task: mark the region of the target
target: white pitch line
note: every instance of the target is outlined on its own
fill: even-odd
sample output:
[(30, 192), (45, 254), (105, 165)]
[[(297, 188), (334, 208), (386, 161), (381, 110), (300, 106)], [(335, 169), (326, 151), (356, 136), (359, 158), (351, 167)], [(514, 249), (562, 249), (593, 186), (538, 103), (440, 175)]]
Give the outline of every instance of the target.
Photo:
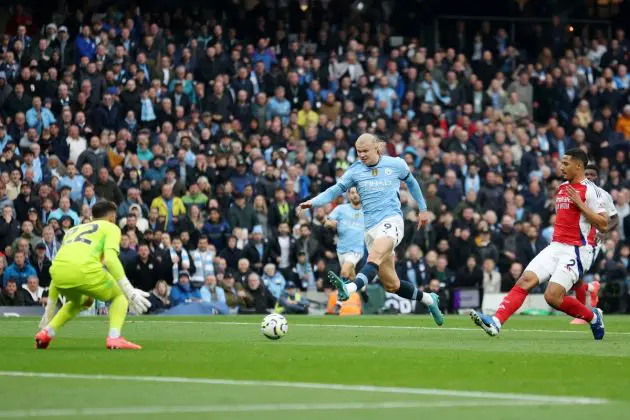
[[(454, 327), (433, 327), (411, 326), (383, 325), (361, 325), (339, 324), (292, 323), (291, 326), (319, 328), (337, 328), (360, 329), (422, 330), (427, 331), (480, 331), (480, 328)], [(261, 325), (256, 322), (240, 322), (218, 321), (205, 320), (193, 321), (190, 320), (184, 321), (168, 319), (161, 320), (157, 317), (153, 320), (139, 319), (135, 320), (132, 316), (126, 319), (128, 323), (139, 323), (188, 324), (204, 324), (227, 325), (248, 326)], [(535, 329), (502, 328), (504, 332), (546, 333), (583, 334), (588, 334), (588, 330), (569, 330)], [(606, 335), (630, 335), (630, 332), (618, 331), (607, 331)], [(34, 322), (33, 318), (17, 318), (9, 322), (23, 321), (24, 322)], [(95, 317), (91, 318), (81, 318), (82, 322), (95, 321), (106, 321)]]
[(274, 387), (287, 388), (315, 389), (395, 394), (404, 395), (420, 395), (493, 400), (500, 400), (556, 404), (576, 404), (580, 405), (597, 404), (604, 404), (610, 401), (597, 398), (562, 396), (555, 396), (528, 394), (502, 393), (475, 391), (467, 391), (432, 389), (400, 387), (387, 387), (367, 385), (332, 384), (299, 382), (252, 380), (243, 380), (173, 377), (116, 375), (55, 373), (12, 371), (0, 371), (0, 376), (11, 377), (29, 377), (58, 379), (103, 380), (134, 381), (139, 382), (202, 384), (208, 385)]
[[(361, 329), (388, 329), (411, 330), (446, 331), (480, 331), (480, 328), (452, 327), (433, 327), (411, 326), (395, 326), (389, 325), (385, 326), (373, 325), (326, 324), (298, 323), (291, 323), (290, 326), (321, 328), (319, 327)], [(135, 320), (132, 318), (128, 318), (128, 322), (133, 323), (162, 323), (185, 324), (197, 324), (201, 323), (223, 325), (259, 325), (259, 323), (251, 322), (206, 321), (200, 321), (156, 320), (155, 321), (145, 320)], [(558, 333), (581, 334), (587, 333), (587, 330), (578, 331), (570, 330), (531, 329), (516, 329), (506, 328), (501, 331), (516, 332), (543, 333)], [(606, 335), (630, 335), (630, 332), (625, 332), (607, 331)]]
[(549, 403), (542, 403), (523, 401), (484, 401), (448, 401), (414, 402), (351, 403), (306, 403), (226, 405), (174, 406), (148, 406), (126, 407), (86, 408), (77, 409), (71, 408), (33, 409), (0, 411), (0, 418), (49, 417), (98, 416), (124, 415), (129, 414), (139, 415), (162, 414), (197, 413), (244, 412), (279, 411), (317, 411), (340, 410), (371, 410), (376, 409), (381, 410), (423, 408), (448, 408), (471, 407), (516, 406), (536, 406)]

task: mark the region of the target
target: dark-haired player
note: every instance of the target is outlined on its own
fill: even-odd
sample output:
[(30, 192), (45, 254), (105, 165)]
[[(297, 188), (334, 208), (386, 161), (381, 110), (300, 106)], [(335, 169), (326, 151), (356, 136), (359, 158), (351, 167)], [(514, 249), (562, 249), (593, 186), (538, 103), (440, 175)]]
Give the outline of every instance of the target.
[(596, 229), (601, 232), (607, 231), (608, 219), (602, 198), (594, 184), (585, 178), (585, 170), (588, 160), (586, 153), (578, 148), (566, 151), (561, 163), (561, 171), (566, 181), (559, 186), (556, 196), (556, 221), (551, 244), (541, 251), (529, 264), (520, 278), (499, 306), (494, 317), (488, 316), (476, 311), (470, 313), (472, 320), (488, 334), (492, 336), (498, 335), (503, 324), (521, 307), (529, 292), (540, 283), (549, 280), (544, 296), (549, 305), (575, 318), (583, 319), (590, 324), (594, 338), (600, 341), (605, 335), (602, 311), (596, 308), (592, 310), (574, 298), (566, 295), (583, 275), (584, 268), (590, 267), (594, 251), (593, 246)]
[[(147, 293), (134, 288), (126, 277), (119, 259), (119, 246), (121, 238), (120, 228), (115, 224), (117, 206), (111, 202), (103, 201), (95, 204), (92, 208), (93, 221), (73, 228), (66, 233), (61, 247), (54, 259), (50, 270), (53, 288), (42, 322), (47, 325), (35, 336), (36, 348), (45, 349), (63, 326), (91, 304), (93, 299), (110, 302), (109, 313), (110, 326), (106, 344), (107, 349), (140, 349), (141, 347), (122, 338), (121, 331), (128, 309), (137, 314), (145, 312), (150, 306)], [(65, 296), (66, 302), (56, 315), (52, 317), (56, 305), (57, 295)]]

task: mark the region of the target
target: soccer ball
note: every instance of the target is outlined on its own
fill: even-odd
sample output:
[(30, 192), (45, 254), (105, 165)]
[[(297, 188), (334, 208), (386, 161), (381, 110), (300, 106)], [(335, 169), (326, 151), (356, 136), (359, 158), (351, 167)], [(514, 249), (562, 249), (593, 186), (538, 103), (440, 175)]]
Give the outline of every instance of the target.
[(287, 333), (288, 329), (288, 325), (287, 321), (284, 316), (275, 313), (266, 316), (263, 320), (261, 324), (261, 331), (263, 335), (269, 339), (273, 340), (277, 340), (283, 337)]

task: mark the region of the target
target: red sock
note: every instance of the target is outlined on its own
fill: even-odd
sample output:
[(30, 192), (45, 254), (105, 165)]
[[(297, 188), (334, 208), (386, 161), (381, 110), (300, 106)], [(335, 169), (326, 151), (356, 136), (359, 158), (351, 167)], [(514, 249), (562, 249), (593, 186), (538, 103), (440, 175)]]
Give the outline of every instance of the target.
[(524, 301), (528, 294), (528, 292), (522, 288), (518, 286), (514, 286), (503, 300), (501, 304), (497, 310), (495, 316), (502, 324), (506, 322), (522, 305)]
[(575, 297), (578, 301), (584, 305), (586, 304), (586, 300), (588, 288), (588, 284), (586, 283), (581, 283), (583, 284), (577, 286), (575, 289)]
[(558, 309), (563, 312), (575, 318), (579, 318), (589, 322), (593, 319), (594, 315), (592, 311), (585, 306), (585, 305), (574, 298), (569, 296), (565, 296)]

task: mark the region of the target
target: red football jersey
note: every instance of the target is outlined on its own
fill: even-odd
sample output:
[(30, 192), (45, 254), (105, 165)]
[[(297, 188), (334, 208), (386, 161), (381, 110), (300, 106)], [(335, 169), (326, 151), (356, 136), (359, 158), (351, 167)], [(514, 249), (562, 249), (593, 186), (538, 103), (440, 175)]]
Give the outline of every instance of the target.
[(603, 198), (592, 182), (585, 179), (579, 183), (571, 184), (567, 182), (560, 185), (556, 196), (556, 221), (552, 241), (570, 245), (582, 246), (587, 244), (596, 245), (596, 230), (586, 219), (577, 206), (571, 201), (566, 192), (566, 188), (570, 185), (578, 192), (581, 198), (590, 209), (597, 213), (601, 213), (605, 212)]

